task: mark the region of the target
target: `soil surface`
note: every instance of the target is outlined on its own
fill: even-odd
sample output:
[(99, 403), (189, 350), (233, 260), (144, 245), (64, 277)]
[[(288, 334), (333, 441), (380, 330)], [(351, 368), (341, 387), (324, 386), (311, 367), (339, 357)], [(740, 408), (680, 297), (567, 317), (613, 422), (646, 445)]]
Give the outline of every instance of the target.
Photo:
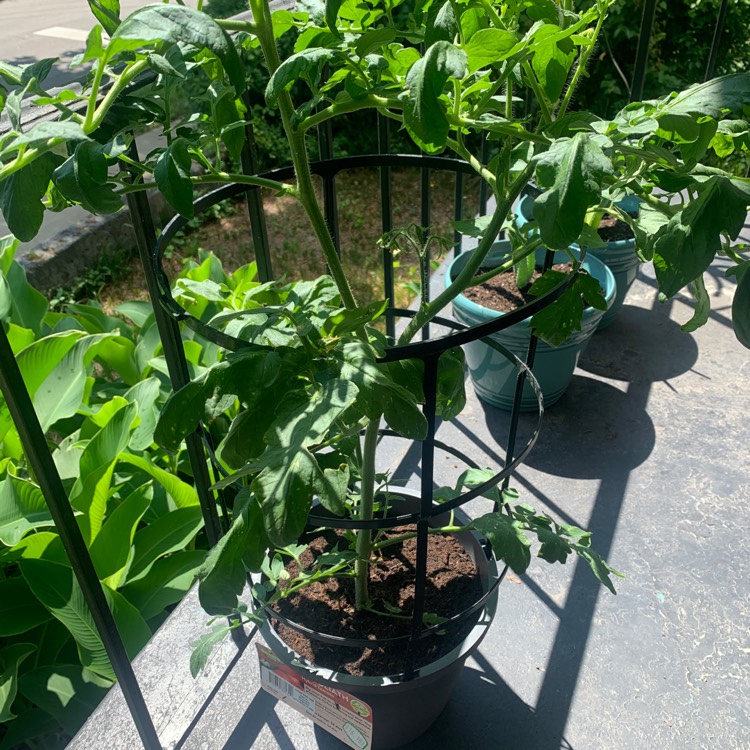
[[(510, 312), (527, 303), (537, 298), (532, 295), (528, 294), (528, 289), (542, 274), (541, 268), (537, 267), (532, 277), (529, 287), (522, 291), (517, 287), (514, 271), (507, 271), (496, 276), (483, 283), (465, 290), (463, 295), (480, 306), (501, 312)], [(571, 263), (553, 265), (552, 269), (566, 273), (570, 271), (572, 267)], [(491, 269), (480, 269), (481, 274)]]
[[(400, 609), (403, 618), (354, 609), (354, 580), (333, 578), (313, 583), (275, 605), (276, 610), (290, 619), (318, 632), (337, 636), (372, 640), (410, 634), (415, 582), (416, 538), (383, 548), (372, 561), (369, 592), (375, 610), (386, 612), (385, 602)], [(482, 585), (474, 563), (459, 543), (450, 536), (433, 534), (428, 537), (428, 561), (424, 611), (449, 618), (471, 607), (482, 595)], [(396, 675), (406, 669), (406, 649), (404, 645), (370, 648), (338, 647), (308, 638), (276, 620), (274, 626), (280, 636), (295, 652), (316, 665), (354, 675)], [(414, 652), (414, 667), (422, 666), (448, 653), (468, 635), (476, 619), (474, 615), (443, 629), (444, 634), (427, 637), (419, 642)], [(311, 566), (314, 559), (340, 540), (332, 530), (313, 539), (301, 559), (305, 567)], [(399, 527), (386, 532), (388, 536), (401, 535), (415, 527)], [(286, 567), (293, 577), (299, 570), (294, 561)]]
[(599, 224), (598, 233), (603, 240), (609, 242), (631, 239), (634, 237), (632, 229), (627, 223), (618, 218), (605, 213)]

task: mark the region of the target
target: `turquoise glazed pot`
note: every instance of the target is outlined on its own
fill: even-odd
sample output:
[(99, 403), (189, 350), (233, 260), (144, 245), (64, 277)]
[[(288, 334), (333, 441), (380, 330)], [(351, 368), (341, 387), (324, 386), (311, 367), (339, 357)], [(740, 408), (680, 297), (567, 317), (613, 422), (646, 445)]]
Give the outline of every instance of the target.
[[(593, 256), (604, 262), (614, 275), (617, 289), (613, 304), (599, 322), (598, 329), (604, 329), (613, 322), (624, 302), (626, 296), (636, 277), (640, 263), (635, 250), (635, 242), (633, 238), (609, 242), (606, 247), (587, 249), (587, 256)], [(515, 209), (516, 223), (519, 228), (529, 221), (532, 215), (533, 201), (532, 196), (524, 196)], [(627, 212), (637, 212), (639, 200), (633, 196), (629, 196), (618, 204)]]
[[(540, 339), (532, 371), (542, 388), (545, 408), (559, 400), (569, 385), (579, 357), (606, 312), (589, 307), (584, 310), (580, 332), (576, 331), (568, 342), (554, 348)], [(480, 340), (464, 345), (467, 363), (477, 395), (485, 402), (506, 410), (512, 409), (517, 373), (516, 367), (494, 348)], [(453, 316), (455, 320), (469, 327), (495, 319), (504, 314), (477, 304), (463, 295), (458, 295), (453, 302)], [(525, 361), (531, 335), (529, 318), (489, 337)], [(601, 284), (608, 307), (614, 303), (616, 287), (613, 274), (601, 261), (587, 255), (582, 266)], [(495, 243), (484, 264), (489, 267), (506, 259), (509, 248), (508, 240)], [(446, 275), (446, 286), (460, 272), (472, 252), (466, 252), (456, 257), (449, 266)], [(525, 382), (521, 405), (521, 411), (536, 411), (537, 400), (529, 384)], [(557, 251), (553, 263), (564, 263), (570, 260), (565, 251)], [(543, 261), (544, 249), (538, 254), (538, 262)]]

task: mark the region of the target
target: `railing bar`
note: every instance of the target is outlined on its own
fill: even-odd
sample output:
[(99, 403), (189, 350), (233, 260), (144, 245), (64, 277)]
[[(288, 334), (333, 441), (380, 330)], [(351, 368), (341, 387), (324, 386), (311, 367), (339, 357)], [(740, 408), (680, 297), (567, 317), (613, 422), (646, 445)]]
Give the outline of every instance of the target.
[(720, 7), (714, 32), (708, 61), (705, 73), (704, 80), (708, 80), (714, 76), (720, 43), (727, 12), (728, 0), (722, 0)]
[[(393, 226), (392, 205), (392, 176), (391, 167), (382, 165), (379, 169), (381, 204), (381, 226), (384, 234), (390, 232)], [(389, 309), (396, 307), (395, 292), (394, 267), (392, 250), (384, 244), (382, 250), (383, 275), (384, 283), (384, 294), (388, 301)], [(390, 152), (390, 132), (388, 119), (378, 113), (377, 117), (378, 139), (378, 151), (384, 155)], [(395, 315), (386, 315), (386, 332), (387, 340), (391, 343), (395, 341)]]
[[(187, 384), (190, 378), (178, 324), (166, 311), (160, 303), (160, 293), (152, 268), (150, 250), (158, 243), (147, 196), (143, 191), (128, 194), (127, 201), (131, 214), (136, 241), (163, 348), (172, 386), (175, 391)], [(205, 523), (207, 537), (210, 545), (214, 546), (222, 535), (222, 526), (216, 508), (215, 500), (209, 489), (211, 484), (205, 455), (198, 432), (194, 432), (186, 438), (186, 446)], [(130, 157), (135, 161), (139, 160), (135, 142), (130, 147)]]
[[(264, 283), (273, 280), (273, 271), (261, 189), (257, 187), (253, 187), (246, 192), (246, 203), (259, 279)], [(241, 155), (241, 164), (244, 175), (256, 175), (259, 171), (259, 166), (256, 143), (252, 123), (248, 120), (245, 129), (245, 142)], [(251, 104), (249, 94), (246, 90), (243, 94), (243, 101), (249, 113)]]
[(45, 437), (3, 326), (0, 324), (0, 388), (20, 437), (27, 459), (45, 498), (57, 530), (116, 676), (145, 750), (161, 750), (161, 744), (113, 616), (109, 607), (93, 564), (53, 459), (48, 449)]
[(635, 66), (631, 88), (630, 97), (631, 102), (638, 101), (642, 99), (651, 41), (656, 11), (656, 0), (645, 0), (637, 46)]

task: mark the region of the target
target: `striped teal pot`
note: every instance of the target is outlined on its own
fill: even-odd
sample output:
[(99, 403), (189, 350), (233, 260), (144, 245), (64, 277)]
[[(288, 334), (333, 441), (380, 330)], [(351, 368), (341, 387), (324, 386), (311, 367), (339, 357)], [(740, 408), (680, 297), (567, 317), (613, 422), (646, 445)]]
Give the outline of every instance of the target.
[[(540, 340), (532, 370), (541, 387), (545, 407), (553, 404), (561, 398), (569, 384), (581, 353), (585, 348), (605, 313), (590, 306), (584, 310), (581, 330), (574, 333), (569, 341), (555, 348)], [(480, 340), (464, 345), (465, 354), (474, 387), (480, 400), (509, 411), (513, 403), (517, 373), (516, 367), (494, 348)], [(453, 302), (453, 317), (459, 322), (470, 327), (500, 317), (503, 313), (479, 305), (463, 295), (458, 295)], [(489, 337), (525, 361), (531, 334), (529, 318)], [(587, 255), (582, 266), (601, 284), (608, 307), (614, 303), (616, 286), (613, 274), (601, 261)], [(506, 258), (509, 248), (507, 240), (495, 243), (484, 264), (490, 267)], [(446, 286), (460, 271), (472, 253), (466, 252), (458, 256), (451, 262), (446, 275)], [(530, 386), (525, 383), (521, 405), (522, 411), (536, 411), (537, 400)], [(555, 255), (554, 263), (566, 263), (570, 259), (565, 251), (558, 251)]]

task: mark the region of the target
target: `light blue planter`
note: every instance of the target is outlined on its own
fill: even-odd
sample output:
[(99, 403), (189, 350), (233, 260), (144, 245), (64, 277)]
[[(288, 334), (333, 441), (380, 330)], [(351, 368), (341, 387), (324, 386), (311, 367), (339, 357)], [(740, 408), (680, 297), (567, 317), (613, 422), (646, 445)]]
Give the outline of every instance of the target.
[[(604, 311), (588, 307), (584, 311), (580, 332), (576, 331), (568, 342), (557, 347), (553, 347), (540, 340), (532, 370), (542, 388), (545, 408), (559, 400), (569, 385), (579, 357), (604, 315)], [(463, 346), (476, 394), (484, 401), (506, 410), (512, 409), (517, 373), (516, 367), (496, 350), (481, 341), (475, 341)], [(496, 318), (504, 314), (477, 304), (460, 294), (453, 302), (453, 316), (459, 322), (470, 327)], [(531, 334), (529, 319), (490, 336), (525, 361)], [(582, 266), (601, 284), (608, 306), (613, 305), (616, 287), (613, 274), (602, 262), (587, 255)], [(496, 242), (487, 258), (486, 265), (490, 267), (506, 257), (510, 245), (507, 241)], [(446, 285), (459, 273), (470, 256), (469, 251), (458, 256), (451, 262), (446, 275)], [(527, 382), (524, 386), (521, 404), (521, 411), (537, 411), (537, 399)], [(570, 259), (565, 251), (557, 251), (554, 263), (564, 263)], [(538, 256), (541, 263), (544, 253), (543, 249)]]
[[(605, 263), (612, 272), (614, 276), (617, 288), (616, 294), (613, 304), (601, 320), (598, 326), (599, 330), (604, 329), (613, 322), (624, 302), (626, 296), (637, 275), (640, 263), (635, 250), (635, 239), (630, 239), (610, 242), (603, 248), (587, 248), (587, 257), (592, 255)], [(516, 221), (519, 228), (529, 221), (532, 215), (533, 201), (532, 196), (524, 196), (515, 209)], [(634, 196), (630, 196), (618, 204), (630, 212), (637, 210), (639, 201)]]

